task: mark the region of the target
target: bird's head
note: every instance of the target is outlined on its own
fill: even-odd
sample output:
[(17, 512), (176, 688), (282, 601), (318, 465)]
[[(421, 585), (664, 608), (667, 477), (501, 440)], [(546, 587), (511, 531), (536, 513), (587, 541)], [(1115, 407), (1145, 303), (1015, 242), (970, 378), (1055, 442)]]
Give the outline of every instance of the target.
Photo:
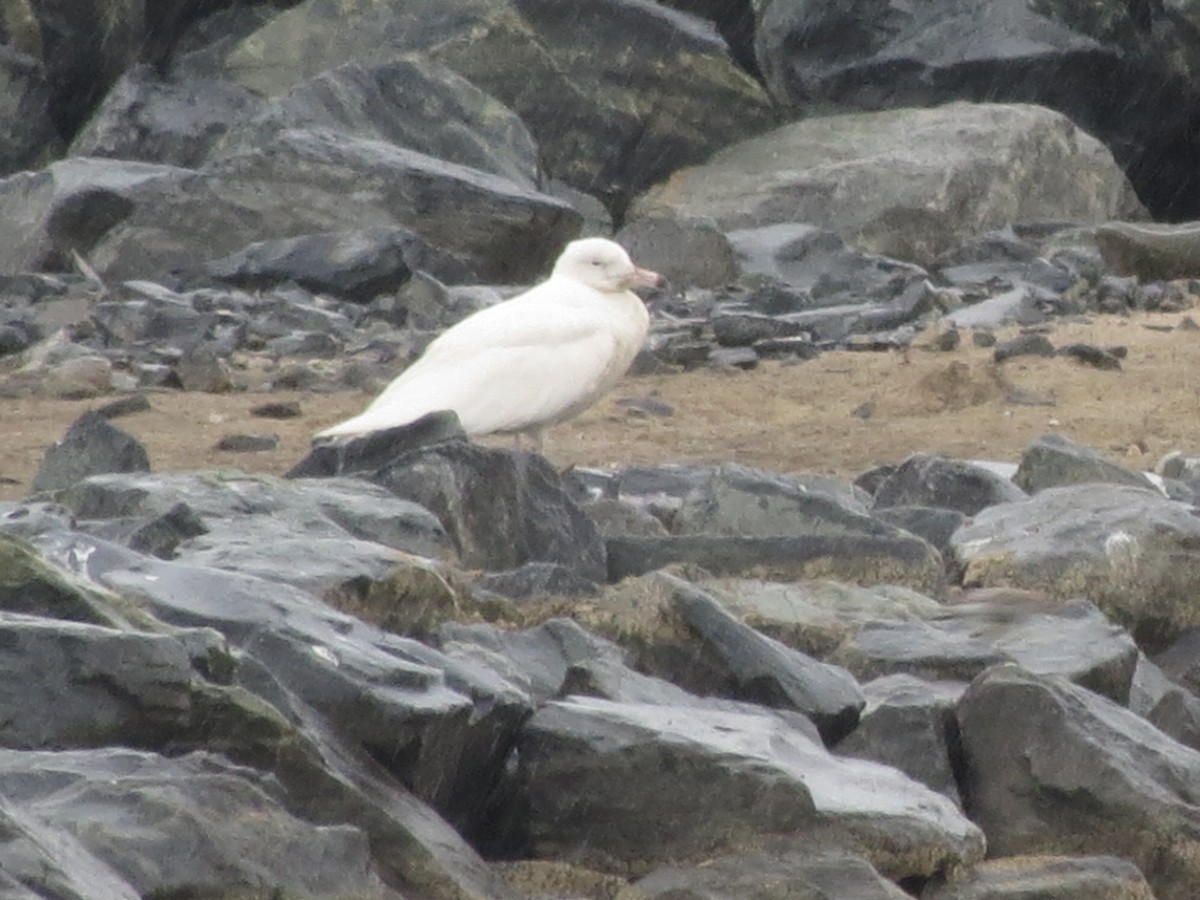
[(553, 270), (553, 276), (570, 278), (602, 292), (621, 292), (637, 286), (651, 287), (659, 285), (660, 276), (655, 272), (635, 266), (628, 254), (618, 243), (602, 238), (585, 238), (569, 243), (557, 260)]

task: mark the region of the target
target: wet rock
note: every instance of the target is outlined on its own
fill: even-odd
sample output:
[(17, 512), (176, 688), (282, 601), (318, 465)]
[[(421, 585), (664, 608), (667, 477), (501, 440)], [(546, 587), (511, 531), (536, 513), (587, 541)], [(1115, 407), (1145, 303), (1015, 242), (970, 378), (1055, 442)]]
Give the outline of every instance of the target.
[(265, 476), (166, 474), (160, 475), (95, 477), (79, 483), (62, 500), (81, 521), (104, 522), (103, 534), (123, 543), (149, 538), (144, 529), (154, 529), (153, 520), (172, 514), (182, 502), (204, 530), (174, 545), (174, 554), (190, 563), (253, 573), (282, 582), (322, 590), (358, 578), (379, 577), (406, 560), (406, 553), (438, 558), (448, 551), (446, 534), (432, 513), (368, 483), (353, 478), (287, 482)]
[[(351, 60), (367, 65), (394, 59), (398, 51), (420, 51), (424, 57), (446, 65), (519, 115), (537, 140), (551, 174), (581, 190), (614, 200), (618, 206), (677, 166), (701, 160), (724, 142), (768, 127), (774, 118), (762, 88), (734, 65), (722, 40), (700, 21), (665, 8), (595, 0), (575, 7), (567, 17), (556, 4), (527, 0), (509, 7), (464, 0), (432, 10), (420, 6), (381, 22), (366, 10), (347, 9), (330, 0), (293, 11), (256, 32), (226, 58), (226, 72), (240, 83), (269, 95), (281, 93), (308, 76)], [(332, 16), (340, 21), (336, 36), (320, 26)], [(656, 114), (666, 100), (676, 112), (671, 118)], [(298, 34), (308, 35), (301, 53), (294, 44)], [(685, 123), (705, 121), (701, 131)]]
[(873, 515), (882, 522), (902, 529), (918, 536), (930, 543), (942, 556), (944, 560), (951, 560), (950, 543), (951, 535), (966, 522), (968, 517), (958, 510), (914, 505), (903, 505), (873, 509)]
[(242, 453), (249, 452), (261, 452), (274, 450), (278, 445), (280, 436), (273, 434), (232, 434), (221, 437), (214, 446), (215, 451)]

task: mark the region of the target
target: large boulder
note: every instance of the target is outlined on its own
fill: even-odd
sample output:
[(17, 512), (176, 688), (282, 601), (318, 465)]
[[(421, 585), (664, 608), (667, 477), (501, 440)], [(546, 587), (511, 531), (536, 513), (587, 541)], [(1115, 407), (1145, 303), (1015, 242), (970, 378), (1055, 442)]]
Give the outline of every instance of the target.
[(539, 857), (565, 855), (601, 868), (644, 873), (657, 858), (699, 859), (736, 849), (826, 847), (859, 852), (890, 878), (926, 876), (981, 858), (984, 844), (977, 830), (948, 800), (889, 768), (868, 762), (834, 757), (805, 735), (776, 719), (728, 712), (663, 707), (578, 697), (545, 705), (524, 727), (519, 746), (519, 782), (528, 806), (528, 852)]
[(986, 831), (990, 855), (1000, 857), (1026, 853), (1118, 854), (1137, 863), (1160, 899), (1175, 900), (1192, 897), (1200, 875), (1200, 804), (1200, 753), (1177, 743), (1128, 710), (1058, 677), (1037, 677), (1011, 664), (991, 669), (975, 680), (959, 703), (957, 714), (965, 762), (965, 794), (970, 815)]
[(1127, 180), (1105, 147), (1060, 114), (1035, 106), (953, 103), (931, 109), (899, 109), (808, 118), (724, 148), (703, 164), (680, 170), (637, 200), (630, 217), (670, 211), (684, 215), (713, 217), (727, 231), (786, 223), (805, 223), (831, 229), (860, 249), (926, 264), (966, 236), (1022, 220), (1071, 220), (1094, 222), (1136, 213), (1138, 206)]
[(312, 0), (281, 13), (245, 39), (225, 58), (225, 72), (235, 81), (269, 96), (280, 95), (308, 77), (351, 60), (367, 65), (387, 62), (412, 51), (447, 65), (519, 114), (537, 138), (551, 175), (622, 206), (631, 195), (681, 165), (697, 162), (725, 143), (769, 126), (773, 120), (770, 104), (760, 86), (734, 64), (720, 38), (702, 21), (640, 0), (589, 0), (569, 8), (544, 0), (421, 2), (405, 4)]
[(813, 0), (758, 0), (756, 11), (755, 52), (772, 97), (798, 113), (813, 109), (872, 109), (936, 105), (958, 100), (1032, 103), (1054, 108), (1106, 143), (1156, 216), (1173, 219), (1197, 217), (1194, 122), (1200, 102), (1195, 79), (1200, 53), (1191, 13), (1160, 5), (1104, 0), (1084, 8), (1066, 0), (1032, 4), (1016, 0), (934, 0), (914, 6), (892, 3), (846, 6)]
[(328, 131), (291, 130), (279, 133), (263, 146), (216, 160), (199, 170), (125, 161), (84, 158), (61, 161), (37, 173), (23, 173), (0, 181), (1, 268), (11, 271), (71, 268), (71, 250), (86, 254), (99, 274), (115, 279), (153, 276), (237, 251), (255, 241), (347, 229), (399, 226), (413, 231), (430, 243), (461, 258), (480, 280), (523, 283), (542, 276), (565, 242), (574, 237), (581, 217), (564, 203), (500, 177), (387, 144)]

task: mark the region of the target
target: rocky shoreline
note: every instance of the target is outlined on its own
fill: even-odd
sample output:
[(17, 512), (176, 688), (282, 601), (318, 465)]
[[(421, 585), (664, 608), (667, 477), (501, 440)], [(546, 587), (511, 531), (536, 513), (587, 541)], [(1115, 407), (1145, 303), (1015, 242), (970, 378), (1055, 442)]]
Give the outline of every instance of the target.
[[(1197, 229), (1146, 221), (1200, 214), (1194, 171), (1197, 33), (1179, 10), (1103, 2), (1094, 16), (1052, 4), (837, 10), (781, 0), (736, 4), (618, 0), (469, 0), (205, 4), (94, 0), (5, 19), (10, 100), (0, 158), (0, 398), (93, 398), (94, 404), (46, 455), (25, 499), (0, 504), (0, 893), (11, 898), (721, 898), (818, 896), (844, 900), (1192, 900), (1200, 883), (1199, 458), (1177, 452), (1147, 475), (1057, 434), (1031, 441), (1014, 467), (918, 452), (843, 480), (718, 463), (558, 469), (542, 456), (468, 442), (452, 414), (307, 454), (285, 478), (214, 470), (153, 472), (145, 446), (118, 426), (151, 393), (183, 405), (202, 392), (369, 389), (388, 380), (446, 326), (540, 278), (563, 244), (579, 233), (612, 235), (669, 283), (650, 299), (654, 325), (635, 373), (801, 365), (833, 350), (872, 353), (987, 345), (996, 368), (1052, 355), (1107, 375), (1137, 363), (1119, 347), (1057, 340), (1053, 324), (1071, 318), (1193, 308)], [(268, 436), (228, 433), (228, 453), (253, 452)], [(281, 404), (262, 416), (305, 415)]]

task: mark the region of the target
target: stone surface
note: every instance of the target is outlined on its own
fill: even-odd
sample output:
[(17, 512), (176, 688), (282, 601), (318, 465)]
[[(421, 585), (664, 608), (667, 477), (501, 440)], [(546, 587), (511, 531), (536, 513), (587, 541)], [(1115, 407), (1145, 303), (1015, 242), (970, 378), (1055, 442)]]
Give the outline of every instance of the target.
[(986, 832), (991, 853), (1000, 856), (1028, 853), (1079, 855), (1116, 854), (1138, 864), (1157, 897), (1168, 899), (1190, 897), (1197, 879), (1195, 846), (1200, 834), (1200, 811), (1194, 803), (1200, 771), (1200, 754), (1175, 742), (1126, 709), (1057, 677), (1037, 677), (1009, 664), (980, 675), (961, 700), (957, 712), (965, 758), (968, 811)]
[[(724, 229), (745, 229), (785, 223), (805, 223), (836, 231), (861, 249), (916, 262), (928, 262), (950, 246), (951, 238), (1017, 221), (1062, 218), (1096, 222), (1122, 215), (1133, 197), (1126, 179), (1103, 146), (1059, 114), (1032, 106), (994, 104), (973, 106), (953, 103), (931, 109), (902, 109), (809, 118), (722, 149), (703, 165), (680, 170), (641, 198), (631, 210), (634, 217), (670, 210), (681, 215), (713, 217)], [(1089, 182), (1087, 195), (1078, 189), (1081, 177)], [(790, 160), (786, 170), (777, 165), (780, 157)]]

